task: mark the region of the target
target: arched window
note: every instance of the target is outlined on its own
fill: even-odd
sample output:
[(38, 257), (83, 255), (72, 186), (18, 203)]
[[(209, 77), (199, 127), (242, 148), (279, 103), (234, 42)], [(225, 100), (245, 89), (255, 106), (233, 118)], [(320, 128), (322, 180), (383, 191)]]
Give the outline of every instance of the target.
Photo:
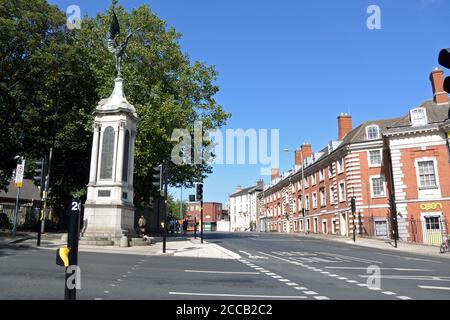
[(103, 134), (102, 149), (101, 157), (100, 178), (107, 180), (112, 179), (112, 174), (114, 155), (114, 149), (115, 133), (113, 127), (109, 126), (105, 130)]
[(130, 139), (130, 135), (128, 130), (126, 130), (125, 135), (124, 147), (123, 160), (122, 180), (123, 182), (127, 182), (128, 180), (128, 176), (129, 170), (128, 165), (129, 167), (129, 159)]

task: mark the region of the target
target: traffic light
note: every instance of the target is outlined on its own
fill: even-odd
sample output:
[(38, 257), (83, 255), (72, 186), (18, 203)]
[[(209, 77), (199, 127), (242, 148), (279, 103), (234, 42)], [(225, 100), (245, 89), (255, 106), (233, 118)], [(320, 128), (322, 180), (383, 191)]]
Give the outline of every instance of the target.
[(196, 200), (199, 201), (203, 201), (203, 185), (202, 183), (198, 183), (196, 186)]
[[(439, 58), (439, 64), (444, 67), (448, 69), (450, 69), (450, 49), (444, 49), (440, 51)], [(448, 93), (450, 93), (450, 77), (446, 77), (444, 81), (444, 90)]]
[(45, 186), (45, 159), (42, 159), (35, 162), (34, 178), (33, 176), (34, 183), (38, 186), (43, 187)]
[(352, 197), (351, 200), (351, 212), (354, 213), (356, 212), (356, 201), (354, 197)]
[(153, 167), (152, 182), (153, 185), (159, 189), (157, 190), (162, 190), (162, 165), (158, 165), (160, 166)]

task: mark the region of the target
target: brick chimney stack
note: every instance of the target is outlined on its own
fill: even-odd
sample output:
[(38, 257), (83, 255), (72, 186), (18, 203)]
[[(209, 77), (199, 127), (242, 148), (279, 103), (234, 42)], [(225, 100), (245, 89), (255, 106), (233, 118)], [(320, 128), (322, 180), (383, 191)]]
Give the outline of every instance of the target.
[(301, 149), (297, 149), (296, 151), (295, 149), (295, 164), (296, 166), (300, 166), (302, 163), (302, 156), (301, 152), (302, 153)]
[(272, 181), (278, 178), (279, 176), (279, 169), (277, 168), (273, 168), (272, 170), (271, 179)]
[(303, 159), (304, 160), (312, 155), (312, 148), (311, 144), (307, 143), (304, 143), (301, 147), (301, 155)]
[(430, 76), (430, 80), (432, 85), (433, 95), (433, 99), (436, 104), (447, 104), (449, 101), (447, 92), (444, 91), (444, 85), (443, 87), (444, 79), (444, 71), (437, 68), (431, 72)]
[(338, 140), (343, 140), (346, 135), (352, 130), (352, 117), (347, 113), (341, 113), (338, 117)]

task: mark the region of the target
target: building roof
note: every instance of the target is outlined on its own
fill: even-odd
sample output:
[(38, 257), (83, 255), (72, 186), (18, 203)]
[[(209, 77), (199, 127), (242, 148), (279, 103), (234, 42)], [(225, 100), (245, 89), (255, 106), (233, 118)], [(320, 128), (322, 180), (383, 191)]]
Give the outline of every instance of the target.
[(432, 130), (439, 129), (439, 125), (447, 122), (450, 117), (450, 103), (438, 105), (432, 100), (427, 100), (415, 108), (425, 108), (427, 116), (428, 124), (425, 125), (415, 126), (412, 125), (409, 112), (402, 117), (396, 122), (387, 130), (386, 134), (389, 135), (400, 133), (408, 133)]
[[(32, 180), (28, 179), (24, 179), (23, 182), (23, 188), (21, 188), (20, 193), (20, 199), (23, 200), (27, 200), (31, 201), (36, 200), (40, 200), (40, 191), (38, 187), (34, 184)], [(0, 198), (11, 198), (15, 199), (17, 195), (17, 191), (14, 180), (11, 180), (7, 188), (7, 193), (3, 190), (0, 191)]]
[(251, 193), (249, 192), (257, 186), (253, 186), (249, 187), (243, 188), (229, 195), (229, 197), (236, 197), (244, 195), (249, 193)]

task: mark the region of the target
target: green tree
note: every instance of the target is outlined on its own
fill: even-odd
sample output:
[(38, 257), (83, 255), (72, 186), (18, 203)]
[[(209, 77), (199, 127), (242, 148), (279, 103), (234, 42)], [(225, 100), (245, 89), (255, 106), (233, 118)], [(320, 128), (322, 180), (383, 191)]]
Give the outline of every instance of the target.
[[(53, 202), (62, 205), (73, 195), (81, 195), (85, 192), (89, 173), (89, 162), (92, 139), (92, 113), (100, 99), (108, 96), (112, 93), (115, 70), (113, 57), (108, 51), (105, 44), (105, 36), (109, 28), (111, 9), (94, 17), (84, 17), (80, 30), (68, 30), (65, 25), (66, 19), (64, 13), (42, 0), (0, 0), (0, 144), (3, 154), (0, 160), (0, 186), (5, 186), (15, 165), (14, 156), (19, 153), (30, 159), (37, 159), (47, 153), (50, 147), (54, 148), (51, 185)], [(182, 53), (179, 41), (181, 35), (154, 14), (148, 6), (142, 6), (129, 13), (120, 6), (115, 8), (124, 32), (129, 25), (134, 29), (141, 27), (142, 31), (130, 41), (127, 52), (128, 58), (122, 63), (122, 73), (125, 80), (125, 92), (130, 102), (135, 105), (140, 118), (137, 134), (134, 183), (136, 194), (135, 202), (139, 205), (146, 205), (155, 190), (151, 183), (151, 168), (169, 157), (175, 143), (170, 140), (172, 131), (177, 128), (188, 128), (192, 133), (194, 121), (201, 120), (205, 129), (221, 128), (230, 116), (217, 103), (214, 98), (219, 89), (214, 83), (217, 76), (214, 67), (198, 62), (191, 62), (186, 54)], [(190, 185), (211, 173), (211, 166), (205, 164), (193, 166), (173, 166), (170, 171), (170, 185)]]

